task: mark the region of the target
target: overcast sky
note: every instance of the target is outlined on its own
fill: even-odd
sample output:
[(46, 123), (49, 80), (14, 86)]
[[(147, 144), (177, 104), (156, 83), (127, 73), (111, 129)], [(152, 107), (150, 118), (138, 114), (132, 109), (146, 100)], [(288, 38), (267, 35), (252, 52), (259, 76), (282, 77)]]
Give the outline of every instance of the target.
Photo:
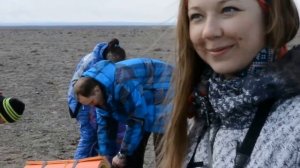
[[(175, 23), (176, 18), (177, 16), (178, 0), (101, 0), (0, 0), (0, 24), (23, 23), (29, 24), (34, 23), (87, 23), (91, 23), (108, 22), (112, 23), (129, 22), (138, 22), (149, 23), (164, 24)], [(299, 9), (300, 5), (300, 0), (295, 0)]]
[(101, 0), (0, 0), (0, 24), (13, 23), (34, 23), (38, 22), (47, 23), (55, 22), (64, 23), (72, 23), (76, 22), (79, 23), (102, 22), (143, 22), (163, 24), (167, 23), (176, 19), (178, 0)]

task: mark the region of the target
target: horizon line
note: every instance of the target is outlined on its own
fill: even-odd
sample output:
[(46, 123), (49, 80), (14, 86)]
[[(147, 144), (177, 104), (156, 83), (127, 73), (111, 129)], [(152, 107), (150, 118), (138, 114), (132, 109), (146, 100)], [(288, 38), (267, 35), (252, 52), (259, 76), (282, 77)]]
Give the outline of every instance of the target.
[(30, 22), (26, 23), (22, 22), (11, 22), (1, 23), (0, 21), (0, 25), (1, 27), (22, 26), (20, 27), (26, 26), (30, 26), (28, 27), (35, 26), (175, 26), (175, 22), (164, 23), (158, 22)]

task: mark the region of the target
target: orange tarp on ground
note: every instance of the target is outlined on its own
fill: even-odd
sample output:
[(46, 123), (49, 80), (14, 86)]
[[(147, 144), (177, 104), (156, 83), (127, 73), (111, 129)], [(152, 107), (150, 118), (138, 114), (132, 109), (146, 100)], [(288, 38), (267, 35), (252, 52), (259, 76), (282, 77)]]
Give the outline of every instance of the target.
[(100, 156), (95, 156), (97, 157), (93, 157), (77, 160), (61, 160), (43, 161), (27, 161), (25, 167), (23, 168), (110, 168), (110, 164), (108, 162), (104, 157)]

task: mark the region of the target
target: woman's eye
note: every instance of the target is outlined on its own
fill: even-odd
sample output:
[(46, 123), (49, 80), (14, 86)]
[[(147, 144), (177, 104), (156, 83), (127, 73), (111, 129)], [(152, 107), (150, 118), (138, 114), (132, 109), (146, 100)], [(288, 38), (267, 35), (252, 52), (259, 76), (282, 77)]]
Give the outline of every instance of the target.
[(200, 14), (191, 14), (189, 18), (190, 21), (195, 20), (199, 20), (203, 19), (203, 16)]
[(239, 9), (235, 7), (229, 6), (230, 7), (225, 7), (222, 9), (222, 13), (228, 14), (232, 14), (232, 13), (240, 11)]

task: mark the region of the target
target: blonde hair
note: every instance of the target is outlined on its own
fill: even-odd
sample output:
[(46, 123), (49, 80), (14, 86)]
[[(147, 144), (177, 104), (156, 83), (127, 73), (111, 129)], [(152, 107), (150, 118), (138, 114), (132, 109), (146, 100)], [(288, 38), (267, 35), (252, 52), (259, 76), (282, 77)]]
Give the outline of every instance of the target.
[[(186, 157), (187, 147), (187, 114), (189, 105), (188, 103), (188, 99), (193, 89), (199, 81), (199, 78), (203, 71), (206, 64), (202, 61), (193, 48), (189, 35), (189, 20), (187, 14), (187, 0), (181, 0), (179, 7), (179, 10), (177, 24), (177, 52), (176, 67), (173, 78), (174, 78), (174, 82), (173, 82), (175, 90), (173, 102), (173, 109), (170, 121), (167, 126), (166, 131), (160, 145), (161, 149), (160, 150), (158, 168), (180, 168), (183, 166), (184, 158)], [(294, 37), (297, 32), (299, 25), (299, 19), (296, 7), (292, 0), (272, 0), (269, 13), (265, 15), (267, 32), (266, 37), (266, 44), (274, 49), (278, 49), (283, 46)]]

